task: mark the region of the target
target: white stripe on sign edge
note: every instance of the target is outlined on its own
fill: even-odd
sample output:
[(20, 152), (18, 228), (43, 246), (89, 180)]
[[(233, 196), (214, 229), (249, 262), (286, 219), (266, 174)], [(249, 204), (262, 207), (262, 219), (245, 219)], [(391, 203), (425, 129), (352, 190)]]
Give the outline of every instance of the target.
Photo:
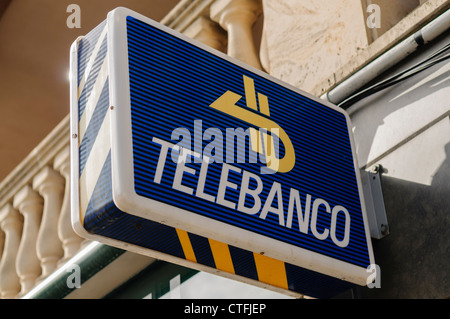
[(95, 110), (104, 87), (109, 75), (108, 68), (108, 57), (106, 57), (103, 64), (96, 81), (93, 87), (89, 98), (86, 104), (85, 110), (83, 113), (79, 123), (79, 134), (80, 136), (79, 141), (80, 144), (82, 140)]
[(94, 143), (79, 180), (80, 200), (80, 212), (83, 219), (94, 190), (110, 150), (110, 113), (108, 110), (104, 119), (96, 139)]
[(105, 26), (95, 46), (88, 63), (86, 66), (85, 71), (81, 80), (79, 84), (78, 91), (78, 100), (83, 90), (92, 68), (94, 63), (102, 44), (107, 32), (107, 26)]

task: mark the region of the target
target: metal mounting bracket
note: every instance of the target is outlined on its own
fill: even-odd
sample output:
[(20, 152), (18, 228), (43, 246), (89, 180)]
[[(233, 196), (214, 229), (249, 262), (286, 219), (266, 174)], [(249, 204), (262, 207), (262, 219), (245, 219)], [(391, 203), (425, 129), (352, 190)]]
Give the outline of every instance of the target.
[(361, 169), (361, 175), (362, 183), (367, 214), (371, 236), (373, 239), (381, 239), (389, 234), (389, 227), (386, 214), (381, 184), (381, 175), (383, 170), (381, 165), (375, 165), (368, 171)]

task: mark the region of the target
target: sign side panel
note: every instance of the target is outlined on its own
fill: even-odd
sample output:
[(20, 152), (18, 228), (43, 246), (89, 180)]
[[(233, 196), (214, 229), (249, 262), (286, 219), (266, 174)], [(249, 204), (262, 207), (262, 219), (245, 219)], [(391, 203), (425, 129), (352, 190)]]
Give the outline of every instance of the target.
[(87, 35), (79, 40), (77, 44), (76, 56), (71, 57), (76, 67), (72, 69), (72, 96), (72, 105), (71, 116), (72, 134), (71, 145), (72, 157), (73, 205), (72, 214), (75, 228), (82, 232), (84, 236), (89, 236), (84, 229), (85, 217), (91, 213), (96, 212), (108, 205), (104, 198), (97, 196), (98, 192), (97, 185), (106, 162), (110, 161), (110, 132), (109, 103), (109, 72), (108, 68), (107, 25), (106, 20)]

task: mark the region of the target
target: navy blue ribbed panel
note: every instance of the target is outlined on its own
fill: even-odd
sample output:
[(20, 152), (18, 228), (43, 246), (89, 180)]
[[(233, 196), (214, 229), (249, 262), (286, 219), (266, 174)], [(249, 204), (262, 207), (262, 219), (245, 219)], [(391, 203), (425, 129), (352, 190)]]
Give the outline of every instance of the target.
[(106, 20), (105, 20), (90, 32), (79, 42), (78, 49), (78, 83), (80, 83), (83, 76), (85, 72), (86, 66), (91, 57), (94, 48), (99, 38), (101, 33), (104, 29), (106, 25)]
[(231, 258), (233, 262), (234, 270), (236, 274), (248, 278), (258, 280), (258, 276), (255, 262), (254, 257), (252, 252), (235, 247), (230, 245), (229, 248)]
[[(132, 131), (135, 189), (138, 195), (156, 200), (303, 248), (363, 267), (370, 264), (361, 207), (346, 118), (339, 112), (301, 95), (183, 40), (128, 16), (127, 20), (131, 100)], [(190, 131), (192, 139), (191, 149), (194, 149), (194, 120), (202, 120), (203, 133), (209, 127), (219, 128), (225, 137), (226, 128), (241, 128), (246, 129), (252, 125), (211, 108), (209, 105), (229, 90), (243, 97), (235, 105), (246, 108), (245, 92), (242, 80), (243, 74), (255, 80), (255, 91), (268, 96), (270, 107), (270, 119), (281, 126), (293, 142), (297, 161), (293, 170), (287, 174), (260, 175), (265, 187), (259, 197), (266, 198), (274, 181), (282, 184), (283, 202), (273, 201), (272, 206), (283, 205), (286, 218), (289, 201), (290, 186), (300, 191), (303, 212), (305, 208), (306, 194), (327, 200), (331, 207), (342, 205), (349, 211), (351, 219), (351, 233), (349, 245), (343, 249), (334, 244), (330, 237), (322, 241), (312, 236), (310, 228), (307, 235), (299, 231), (297, 218), (295, 212), (291, 228), (279, 226), (277, 214), (269, 213), (265, 220), (256, 215), (248, 215), (191, 195), (175, 191), (172, 186), (176, 165), (170, 159), (166, 161), (161, 183), (156, 185), (153, 181), (161, 147), (152, 141), (153, 136), (176, 143), (170, 139), (174, 128), (183, 127)], [(214, 196), (217, 194), (222, 165), (217, 163), (209, 165), (205, 187), (205, 192)], [(183, 184), (195, 191), (201, 164), (186, 164), (198, 172), (195, 176), (185, 173), (183, 177)], [(330, 228), (330, 215), (321, 207), (317, 219), (317, 230), (320, 234), (326, 228)], [(261, 164), (247, 164), (233, 163), (236, 167), (259, 175)], [(339, 213), (336, 230), (337, 239), (343, 239), (345, 219)], [(238, 203), (239, 191), (228, 188), (225, 199)], [(228, 181), (240, 185), (242, 175), (230, 171)], [(247, 195), (246, 206), (252, 206), (252, 198)], [(204, 139), (203, 147), (212, 142)], [(249, 149), (248, 139), (245, 148)]]
[(195, 234), (189, 233), (188, 233), (191, 244), (196, 258), (196, 261), (201, 264), (206, 265), (213, 268), (216, 268), (215, 262), (213, 257), (211, 248), (209, 244), (209, 240), (206, 238)]
[(333, 277), (328, 276), (306, 269), (302, 268), (286, 263), (285, 264), (286, 274), (289, 285), (289, 290), (296, 291), (301, 291), (304, 295), (316, 298), (331, 298), (344, 291), (350, 289), (356, 285)]
[(84, 228), (91, 233), (115, 239), (146, 248), (181, 258), (185, 257), (175, 229), (171, 227), (138, 217), (124, 212), (118, 209), (113, 202), (112, 191), (111, 166), (111, 155), (109, 153), (95, 187), (86, 212), (84, 220)]
[(78, 82), (80, 84), (82, 77), (86, 77), (85, 72), (88, 62), (92, 59), (94, 61), (90, 72), (85, 81), (84, 87), (79, 97), (79, 119), (81, 118), (86, 106), (86, 104), (92, 92), (92, 88), (97, 80), (99, 72), (107, 55), (107, 36), (104, 37), (100, 49), (95, 56), (92, 56), (94, 48), (99, 40), (100, 33), (106, 26), (106, 21), (92, 31), (84, 38), (79, 42), (79, 53)]

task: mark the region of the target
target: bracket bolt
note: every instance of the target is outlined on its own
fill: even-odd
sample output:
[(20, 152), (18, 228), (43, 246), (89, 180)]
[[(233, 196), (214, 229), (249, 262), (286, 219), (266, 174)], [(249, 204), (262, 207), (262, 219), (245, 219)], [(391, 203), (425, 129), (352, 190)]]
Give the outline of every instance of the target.
[(380, 164), (375, 164), (377, 165), (373, 165), (371, 169), (372, 172), (375, 173), (381, 172), (382, 168)]
[(383, 224), (381, 224), (380, 229), (381, 233), (384, 235), (386, 235), (388, 233), (388, 229), (387, 225)]

